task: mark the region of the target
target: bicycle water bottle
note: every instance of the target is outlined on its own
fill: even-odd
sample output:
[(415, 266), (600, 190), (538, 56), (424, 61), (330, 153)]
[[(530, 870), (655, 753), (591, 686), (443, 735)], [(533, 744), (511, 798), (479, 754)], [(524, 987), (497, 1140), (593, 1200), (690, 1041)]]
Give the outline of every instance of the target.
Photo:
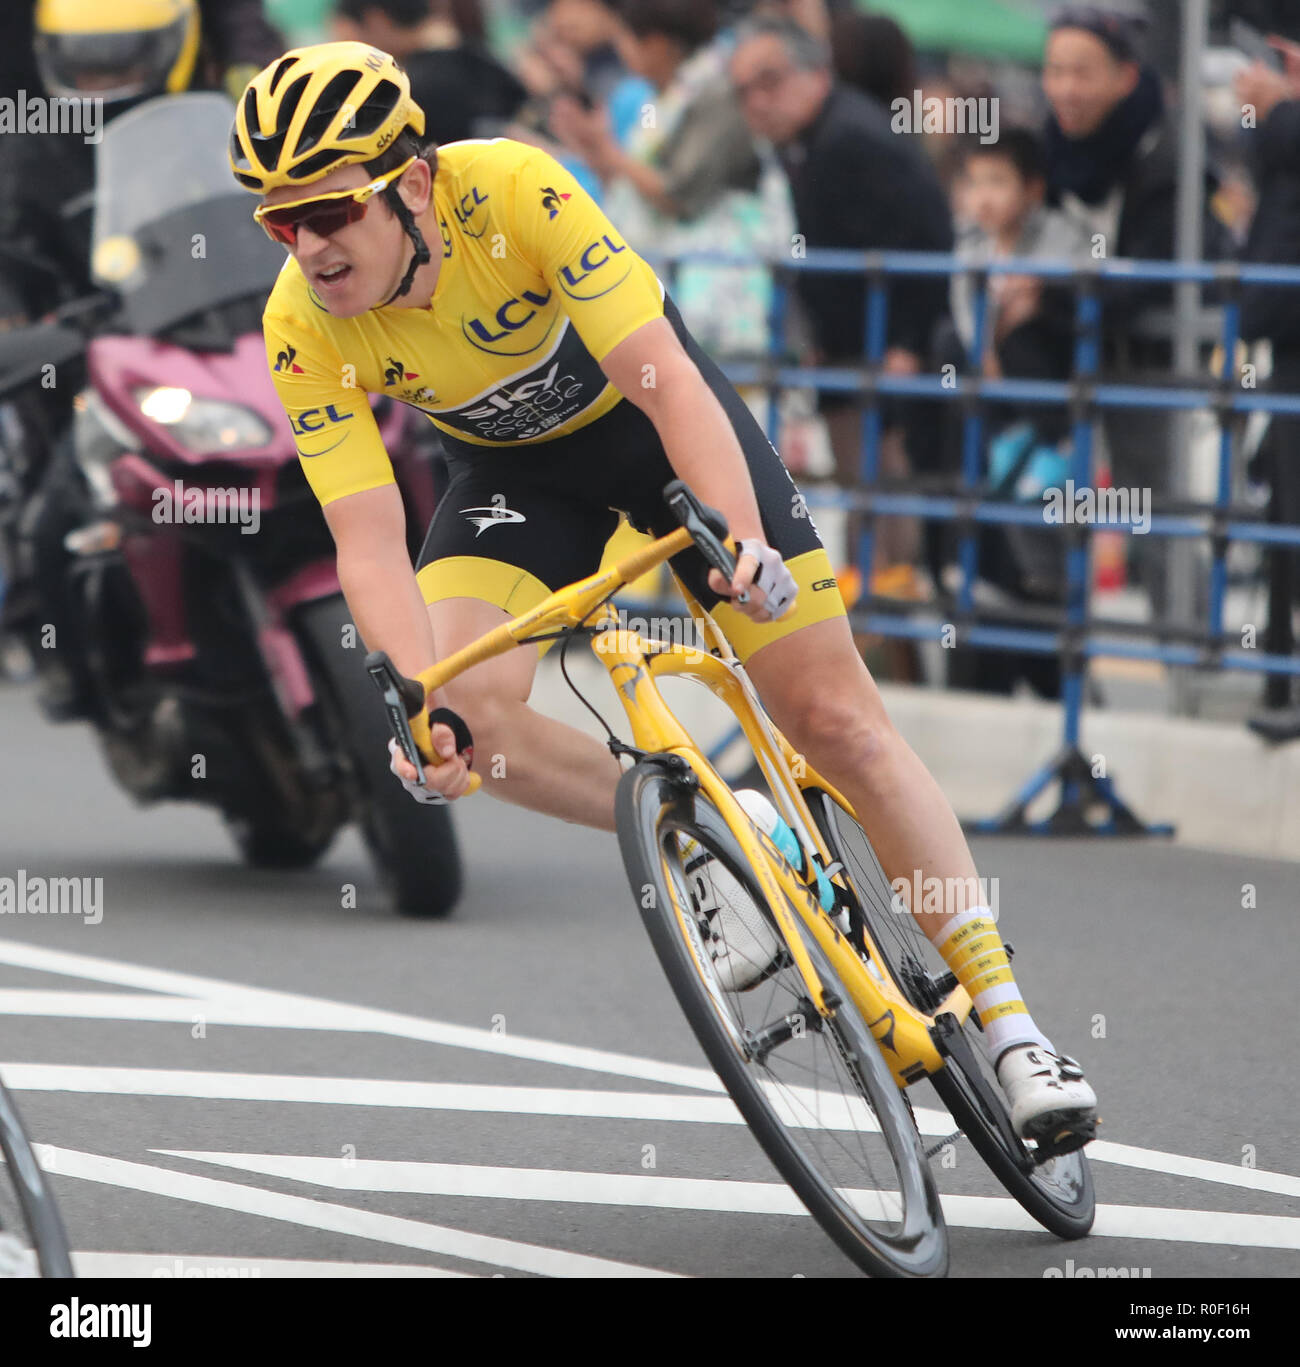
[(834, 890), (816, 860), (806, 861), (803, 849), (793, 831), (782, 818), (769, 798), (759, 790), (742, 789), (735, 792), (735, 796), (758, 829), (769, 837), (789, 863), (803, 876), (807, 876), (809, 861), (816, 878), (818, 899), (824, 911), (832, 911), (835, 905)]

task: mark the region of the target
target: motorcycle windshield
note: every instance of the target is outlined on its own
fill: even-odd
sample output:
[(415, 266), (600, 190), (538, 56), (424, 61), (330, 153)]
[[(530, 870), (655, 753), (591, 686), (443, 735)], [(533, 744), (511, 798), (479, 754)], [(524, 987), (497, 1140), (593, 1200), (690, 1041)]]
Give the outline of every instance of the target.
[(285, 257), (251, 218), (257, 200), (234, 182), (227, 159), (227, 146), (235, 107), (219, 92), (167, 96), (146, 102), (108, 123), (97, 151), (92, 270), (97, 282), (120, 293), (126, 327), (134, 333), (153, 336), (225, 302), (268, 294)]

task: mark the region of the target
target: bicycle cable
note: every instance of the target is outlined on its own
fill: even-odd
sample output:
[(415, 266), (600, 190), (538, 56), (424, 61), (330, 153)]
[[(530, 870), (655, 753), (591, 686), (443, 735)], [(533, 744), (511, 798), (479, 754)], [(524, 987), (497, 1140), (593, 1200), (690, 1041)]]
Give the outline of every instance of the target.
[(538, 637), (537, 640), (563, 638), (559, 659), (562, 676), (573, 693), (592, 714), (607, 733), (607, 745), (616, 758), (621, 751), (630, 750), (618, 739), (613, 730), (594, 706), (581, 692), (568, 673), (566, 659), (567, 651), (572, 640), (579, 635), (592, 635), (595, 629), (586, 626), (587, 619), (608, 603), (618, 589), (616, 588), (595, 604), (581, 622), (572, 627), (565, 628), (551, 637)]

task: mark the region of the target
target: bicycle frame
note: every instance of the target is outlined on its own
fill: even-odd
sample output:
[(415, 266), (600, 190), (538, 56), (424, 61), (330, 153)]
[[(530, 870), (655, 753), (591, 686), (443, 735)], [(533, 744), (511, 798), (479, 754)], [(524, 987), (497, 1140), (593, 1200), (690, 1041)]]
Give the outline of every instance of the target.
[[(706, 797), (716, 806), (758, 875), (810, 1000), (823, 1018), (835, 1011), (809, 957), (795, 917), (807, 927), (836, 970), (879, 1045), (900, 1088), (942, 1069), (944, 1061), (930, 1033), (937, 1016), (947, 1011), (963, 1022), (971, 1009), (970, 996), (958, 985), (930, 1017), (907, 1001), (871, 945), (872, 958), (882, 974), (879, 981), (774, 844), (755, 828), (738, 800), (667, 705), (656, 683), (662, 677), (683, 677), (704, 684), (734, 713), (767, 778), (778, 807), (808, 855), (828, 867), (832, 859), (803, 795), (804, 787), (820, 787), (852, 814), (850, 804), (797, 753), (765, 714), (752, 684), (733, 657), (721, 631), (680, 582), (686, 603), (705, 634), (705, 650), (648, 639), (620, 627), (615, 609), (602, 600), (693, 543), (685, 527), (661, 538), (602, 572), (557, 591), (531, 611), (498, 628), (418, 675), (427, 696), (476, 664), (565, 627), (589, 626), (593, 652), (607, 671), (629, 722), (635, 747), (645, 752), (676, 755), (690, 767)], [(427, 715), (423, 710), (411, 720), (412, 732), (422, 752), (431, 753)], [(842, 873), (831, 875), (844, 888)]]

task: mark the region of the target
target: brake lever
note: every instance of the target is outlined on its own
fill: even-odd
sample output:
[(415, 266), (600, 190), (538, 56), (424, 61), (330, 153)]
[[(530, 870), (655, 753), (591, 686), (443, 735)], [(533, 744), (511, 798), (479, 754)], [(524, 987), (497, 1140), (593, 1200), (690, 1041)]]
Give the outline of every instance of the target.
[(381, 693), (387, 713), (390, 728), (398, 746), (417, 772), (415, 781), (418, 786), (427, 787), (424, 772), (425, 759), (419, 750), (409, 723), (411, 717), (418, 716), (425, 704), (424, 688), (417, 681), (404, 678), (396, 669), (384, 651), (375, 651), (368, 654), (365, 661), (365, 668)]
[[(708, 564), (719, 571), (730, 584), (734, 576), (739, 557), (728, 549), (725, 543), (729, 535), (725, 518), (716, 509), (706, 508), (684, 481), (674, 480), (665, 486), (664, 494), (667, 504), (682, 526), (686, 528)], [(746, 590), (736, 596), (735, 601), (746, 604), (750, 593)]]

